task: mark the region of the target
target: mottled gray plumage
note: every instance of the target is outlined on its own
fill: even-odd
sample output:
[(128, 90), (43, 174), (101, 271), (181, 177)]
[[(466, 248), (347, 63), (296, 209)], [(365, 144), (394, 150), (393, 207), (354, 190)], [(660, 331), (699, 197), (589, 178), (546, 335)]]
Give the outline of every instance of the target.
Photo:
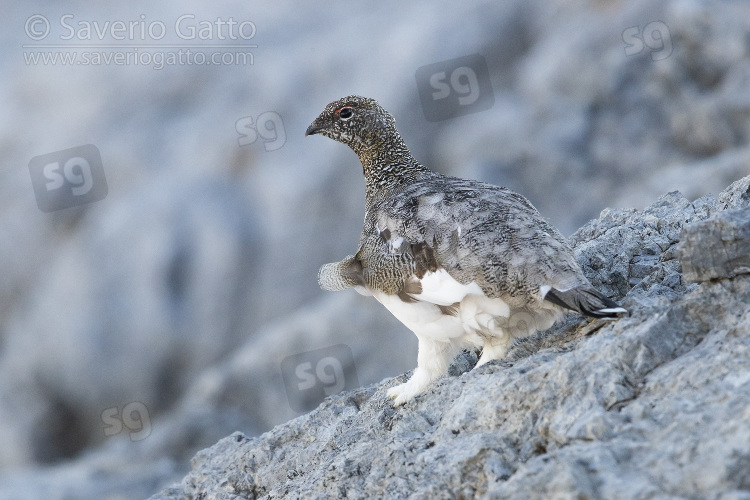
[[(550, 327), (565, 307), (595, 317), (614, 317), (626, 311), (590, 286), (564, 237), (539, 214), (526, 198), (503, 187), (441, 175), (424, 167), (413, 158), (396, 128), (394, 119), (372, 99), (352, 95), (329, 104), (305, 134), (321, 134), (350, 146), (361, 160), (366, 186), (366, 213), (358, 253), (339, 262), (323, 266), (318, 276), (322, 289), (337, 290), (353, 287), (363, 293), (372, 294), (417, 334), (420, 341), (419, 367), (413, 379), (392, 394), (398, 405), (408, 400), (441, 373), (443, 362), (422, 361), (422, 354), (446, 358), (467, 345), (480, 345), (485, 349), (479, 364), (503, 356), (510, 341)], [(429, 373), (417, 376), (424, 363)], [(457, 318), (450, 322), (445, 317)]]

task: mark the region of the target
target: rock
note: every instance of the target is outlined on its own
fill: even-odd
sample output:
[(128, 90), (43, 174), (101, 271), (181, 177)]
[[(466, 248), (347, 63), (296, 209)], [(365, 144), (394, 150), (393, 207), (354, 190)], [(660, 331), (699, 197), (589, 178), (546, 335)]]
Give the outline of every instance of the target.
[[(573, 315), (545, 335), (515, 343), (508, 359), (466, 372), (468, 355), (462, 355), (447, 376), (405, 406), (394, 409), (385, 392), (404, 376), (329, 397), (317, 409), (254, 438), (238, 432), (194, 456), (191, 472), (180, 482), (153, 496), (151, 500), (187, 498), (476, 498), (642, 498), (665, 497), (745, 498), (750, 489), (750, 427), (746, 426), (750, 415), (750, 274), (725, 275), (724, 248), (706, 243), (716, 234), (716, 224), (739, 229), (747, 214), (741, 192), (750, 176), (718, 196), (725, 204), (709, 197), (691, 203), (678, 193), (670, 193), (642, 211), (606, 210), (572, 237), (579, 258), (591, 279), (616, 291), (636, 281), (623, 300), (632, 315), (611, 322), (591, 321)], [(703, 263), (704, 272), (718, 277), (698, 284), (684, 284), (677, 257)], [(688, 234), (700, 246), (679, 244), (679, 234)]]
[(683, 230), (677, 252), (687, 282), (700, 282), (723, 278), (731, 278), (741, 274), (750, 273), (750, 207), (722, 213), (708, 220), (690, 224)]

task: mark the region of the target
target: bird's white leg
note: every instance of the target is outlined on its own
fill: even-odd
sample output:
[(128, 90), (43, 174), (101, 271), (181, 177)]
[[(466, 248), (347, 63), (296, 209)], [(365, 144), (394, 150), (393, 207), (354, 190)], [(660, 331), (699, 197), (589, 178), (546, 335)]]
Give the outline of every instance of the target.
[(491, 337), (485, 340), (481, 356), (474, 368), (480, 367), (481, 366), (492, 360), (501, 359), (505, 356), (510, 341), (510, 337), (506, 335), (503, 335), (499, 337)]
[(418, 348), (418, 366), (411, 377), (407, 382), (394, 387), (387, 391), (387, 395), (394, 400), (394, 406), (399, 406), (407, 402), (425, 390), (432, 381), (447, 373), (450, 362), (458, 350), (451, 342), (439, 342), (426, 337), (417, 335), (419, 341)]

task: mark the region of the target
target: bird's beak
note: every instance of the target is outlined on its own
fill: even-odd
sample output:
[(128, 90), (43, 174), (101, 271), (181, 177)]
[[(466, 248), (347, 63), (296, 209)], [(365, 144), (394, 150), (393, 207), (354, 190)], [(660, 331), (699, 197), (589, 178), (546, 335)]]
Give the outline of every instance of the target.
[(319, 133), (324, 127), (320, 125), (319, 124), (317, 119), (313, 121), (311, 125), (306, 129), (305, 136), (313, 135)]

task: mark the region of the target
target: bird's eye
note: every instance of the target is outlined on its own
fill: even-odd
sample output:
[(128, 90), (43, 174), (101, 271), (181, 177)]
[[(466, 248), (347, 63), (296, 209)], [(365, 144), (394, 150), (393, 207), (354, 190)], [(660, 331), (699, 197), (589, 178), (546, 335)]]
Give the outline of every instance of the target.
[(340, 108), (337, 113), (342, 120), (346, 120), (350, 119), (353, 115), (353, 111), (351, 107), (347, 106)]

